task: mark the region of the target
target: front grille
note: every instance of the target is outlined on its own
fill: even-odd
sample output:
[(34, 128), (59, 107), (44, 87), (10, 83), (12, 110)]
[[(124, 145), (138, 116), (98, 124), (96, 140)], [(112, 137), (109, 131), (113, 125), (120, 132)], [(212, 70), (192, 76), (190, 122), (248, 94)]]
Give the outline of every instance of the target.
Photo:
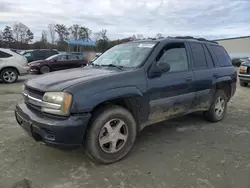
[[(24, 93), (28, 94), (28, 96), (41, 100), (43, 99), (44, 92), (37, 90), (27, 86), (25, 86), (24, 91)], [(24, 100), (27, 106), (31, 108), (36, 110), (41, 111), (41, 106), (30, 102), (30, 99), (26, 96), (24, 94)]]
[(27, 86), (25, 86), (25, 91), (29, 96), (42, 100), (43, 98), (44, 92), (31, 88)]

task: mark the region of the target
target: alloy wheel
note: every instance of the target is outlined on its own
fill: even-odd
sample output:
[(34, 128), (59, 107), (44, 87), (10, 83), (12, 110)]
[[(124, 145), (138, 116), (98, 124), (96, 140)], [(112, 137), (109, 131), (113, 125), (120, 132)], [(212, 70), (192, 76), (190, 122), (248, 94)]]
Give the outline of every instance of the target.
[(105, 123), (105, 124), (102, 128), (99, 135), (99, 144), (102, 150), (107, 153), (115, 153), (122, 149), (126, 142), (128, 138), (128, 127), (125, 122), (120, 119), (113, 119)]
[(3, 73), (3, 78), (5, 82), (10, 83), (14, 82), (16, 80), (17, 76), (15, 72), (10, 70), (7, 70), (7, 71)]

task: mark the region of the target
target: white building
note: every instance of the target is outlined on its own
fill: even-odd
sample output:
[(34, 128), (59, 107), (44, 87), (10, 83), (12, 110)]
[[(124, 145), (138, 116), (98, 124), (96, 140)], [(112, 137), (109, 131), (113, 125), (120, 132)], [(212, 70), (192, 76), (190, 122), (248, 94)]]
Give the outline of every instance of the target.
[(217, 42), (225, 48), (231, 57), (232, 58), (237, 57), (235, 58), (239, 58), (250, 57), (250, 36), (245, 36), (243, 37), (229, 38), (214, 40)]

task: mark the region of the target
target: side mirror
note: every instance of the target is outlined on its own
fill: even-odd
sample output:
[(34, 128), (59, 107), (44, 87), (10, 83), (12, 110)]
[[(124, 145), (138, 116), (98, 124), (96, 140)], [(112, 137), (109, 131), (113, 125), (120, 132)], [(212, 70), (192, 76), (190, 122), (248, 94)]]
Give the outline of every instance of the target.
[(157, 62), (153, 63), (152, 67), (150, 69), (149, 73), (149, 77), (158, 77), (162, 75), (164, 73), (169, 71), (170, 70), (170, 66), (167, 62), (159, 61), (161, 62)]
[(57, 62), (57, 59), (53, 59), (52, 61), (55, 62)]

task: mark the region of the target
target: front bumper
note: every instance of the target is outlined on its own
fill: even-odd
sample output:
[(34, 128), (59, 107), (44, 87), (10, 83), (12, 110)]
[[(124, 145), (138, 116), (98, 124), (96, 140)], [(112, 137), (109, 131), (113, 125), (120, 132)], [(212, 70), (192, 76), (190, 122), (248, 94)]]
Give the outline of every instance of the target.
[(240, 81), (242, 81), (250, 83), (250, 74), (239, 74), (238, 76)]
[(31, 66), (29, 70), (30, 73), (39, 73), (40, 69), (39, 67)]
[(24, 66), (22, 67), (18, 67), (18, 69), (20, 76), (28, 74), (29, 72), (30, 67), (28, 66)]
[(45, 115), (32, 109), (32, 111), (24, 102), (20, 102), (15, 109), (15, 113), (16, 119), (18, 123), (24, 130), (28, 132), (28, 134), (36, 140), (46, 144), (50, 146), (62, 148), (73, 148), (78, 147), (82, 145), (84, 135), (89, 121), (92, 114), (87, 114), (83, 115), (71, 116), (65, 119), (64, 118), (52, 117), (45, 116)]

